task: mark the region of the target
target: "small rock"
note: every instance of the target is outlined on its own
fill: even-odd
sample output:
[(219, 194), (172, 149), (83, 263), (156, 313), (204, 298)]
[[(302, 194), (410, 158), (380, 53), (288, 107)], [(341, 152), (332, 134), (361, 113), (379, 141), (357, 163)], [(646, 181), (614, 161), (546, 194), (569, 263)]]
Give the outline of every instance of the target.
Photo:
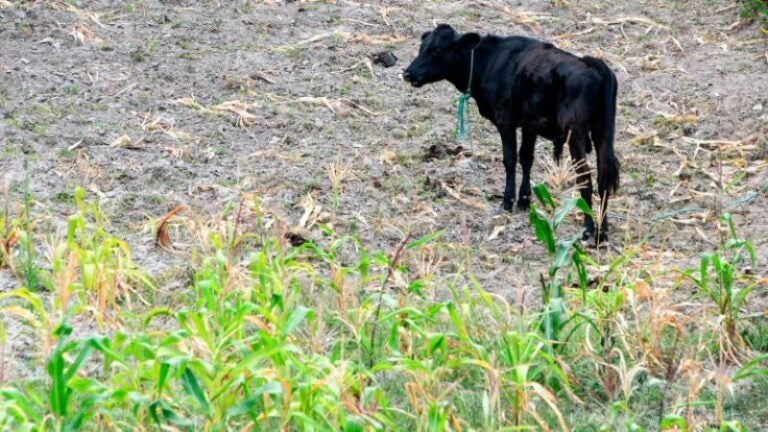
[(446, 149), (446, 153), (450, 155), (455, 156), (463, 152), (464, 150), (464, 148), (463, 147), (459, 145), (452, 149)]
[(456, 166), (461, 169), (472, 169), (472, 160), (468, 158), (464, 158), (456, 162)]
[(289, 241), (292, 246), (296, 247), (300, 246), (309, 241), (307, 238), (306, 233), (301, 232), (298, 230), (291, 230), (285, 234), (285, 238)]
[(385, 52), (380, 52), (374, 55), (373, 62), (375, 64), (380, 64), (386, 68), (392, 67), (396, 64), (398, 59), (393, 53), (388, 51), (383, 51)]
[(421, 159), (426, 162), (433, 160), (440, 159), (444, 158), (446, 155), (445, 146), (440, 144), (431, 144), (429, 148), (424, 149), (424, 154)]

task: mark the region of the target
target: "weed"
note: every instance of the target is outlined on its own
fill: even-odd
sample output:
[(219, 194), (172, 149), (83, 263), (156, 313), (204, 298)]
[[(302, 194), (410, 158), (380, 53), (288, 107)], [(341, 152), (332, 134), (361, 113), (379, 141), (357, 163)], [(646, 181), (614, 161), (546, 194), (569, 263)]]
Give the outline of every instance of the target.
[(64, 92), (66, 95), (75, 96), (79, 95), (81, 91), (80, 87), (75, 84), (70, 84), (64, 87)]
[(23, 230), (19, 235), (20, 248), (24, 254), (23, 262), (24, 268), (24, 276), (27, 289), (35, 290), (39, 288), (39, 272), (35, 264), (35, 257), (33, 244), (32, 231), (31, 203), (32, 199), (30, 191), (28, 160), (25, 155), (23, 166), (24, 166), (24, 181), (23, 198), (24, 214), (22, 226)]
[(148, 55), (151, 55), (156, 51), (159, 44), (160, 43), (158, 39), (153, 38), (149, 38), (146, 42), (146, 48), (145, 48)]
[(0, 268), (8, 267), (13, 268), (13, 260), (15, 247), (18, 242), (18, 233), (22, 228), (23, 222), (16, 218), (12, 218), (10, 207), (10, 183), (2, 185), (1, 191), (3, 198), (3, 203), (2, 214), (0, 214)]
[(764, 0), (741, 0), (740, 16), (743, 18), (748, 20), (757, 22), (761, 27), (762, 32), (768, 34), (768, 3)]
[[(738, 326), (742, 319), (741, 311), (747, 303), (747, 299), (752, 290), (759, 286), (759, 282), (741, 277), (739, 269), (748, 264), (755, 265), (756, 257), (754, 248), (750, 242), (738, 237), (733, 220), (730, 214), (725, 214), (719, 218), (719, 230), (727, 232), (728, 238), (722, 238), (718, 252), (703, 254), (700, 259), (700, 265), (698, 271), (690, 270), (684, 273), (693, 282), (703, 295), (710, 299), (716, 305), (723, 331), (719, 334), (718, 343), (721, 355), (731, 359), (737, 359), (743, 343)], [(740, 286), (739, 281), (744, 281), (744, 285)]]
[(143, 47), (137, 47), (137, 48), (131, 51), (130, 53), (130, 57), (133, 62), (138, 63), (144, 62), (146, 60), (147, 54)]

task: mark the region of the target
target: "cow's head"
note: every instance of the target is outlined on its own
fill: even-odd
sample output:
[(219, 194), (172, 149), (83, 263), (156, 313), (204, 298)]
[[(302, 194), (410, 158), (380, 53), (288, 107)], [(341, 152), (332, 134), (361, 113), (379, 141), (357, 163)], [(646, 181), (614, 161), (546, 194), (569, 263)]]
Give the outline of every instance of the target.
[(421, 44), (418, 56), (403, 73), (403, 79), (416, 87), (446, 79), (454, 69), (462, 67), (469, 67), (461, 62), (463, 51), (471, 50), (479, 44), (481, 37), (476, 33), (459, 34), (450, 26), (446, 24), (440, 24), (433, 31), (425, 32), (421, 37)]

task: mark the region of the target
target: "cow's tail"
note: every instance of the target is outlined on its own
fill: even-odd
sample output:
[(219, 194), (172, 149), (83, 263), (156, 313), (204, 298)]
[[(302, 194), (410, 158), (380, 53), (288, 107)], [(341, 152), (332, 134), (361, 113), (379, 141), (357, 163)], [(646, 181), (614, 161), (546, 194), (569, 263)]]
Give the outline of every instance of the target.
[[(603, 106), (601, 123), (602, 134), (604, 138), (604, 144), (602, 148), (598, 148), (598, 183), (603, 190), (609, 193), (614, 192), (619, 188), (620, 180), (620, 163), (614, 152), (615, 121), (617, 92), (618, 83), (615, 75), (605, 63), (604, 61), (593, 57), (585, 56), (584, 59), (589, 65), (597, 70), (602, 78), (603, 84)], [(595, 144), (599, 146), (600, 142)]]

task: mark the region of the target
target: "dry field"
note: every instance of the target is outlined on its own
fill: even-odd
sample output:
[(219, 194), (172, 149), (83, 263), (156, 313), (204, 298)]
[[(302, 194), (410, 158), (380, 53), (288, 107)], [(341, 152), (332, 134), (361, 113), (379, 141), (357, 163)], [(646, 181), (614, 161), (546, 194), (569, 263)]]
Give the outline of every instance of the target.
[[(3, 310), (0, 348), (0, 408), (14, 406), (26, 415), (0, 414), (0, 425), (66, 429), (74, 414), (53, 402), (58, 382), (94, 428), (147, 428), (293, 430), (495, 430), (526, 425), (575, 430), (674, 430), (734, 427), (725, 420), (737, 420), (750, 430), (768, 428), (766, 356), (768, 341), (768, 43), (761, 29), (759, 1), (708, 0), (599, 2), (586, 0), (372, 1), (137, 0), (133, 1), (0, 0), (0, 240), (0, 306)], [(587, 259), (585, 282), (580, 285), (571, 261), (549, 280), (552, 260), (532, 229), (527, 212), (499, 213), (504, 176), (498, 133), (471, 107), (471, 141), (455, 141), (457, 91), (445, 82), (413, 90), (399, 76), (418, 51), (419, 34), (445, 21), (461, 31), (536, 37), (575, 53), (605, 58), (619, 78), (616, 150), (622, 164), (622, 187), (611, 203), (611, 247), (569, 251)], [(80, 373), (54, 377), (51, 358), (71, 366), (91, 336), (103, 333), (114, 348), (148, 329), (139, 325), (151, 311), (164, 310), (156, 331), (183, 339), (195, 334), (192, 316), (207, 294), (220, 299), (217, 337), (243, 343), (224, 349), (228, 364), (238, 364), (254, 346), (247, 329), (286, 328), (299, 332), (278, 343), (324, 359), (324, 366), (302, 376), (287, 358), (310, 362), (291, 350), (283, 357), (232, 369), (243, 376), (230, 389), (216, 379), (216, 344), (204, 337), (173, 348), (186, 356), (184, 362), (123, 356), (125, 369), (160, 371), (170, 363), (167, 394), (140, 386), (152, 373), (118, 381), (102, 345), (94, 342)], [(543, 286), (556, 280), (566, 288), (563, 333), (573, 338), (554, 346), (538, 335)], [(550, 142), (538, 141), (533, 181), (545, 184), (559, 205), (576, 195), (569, 167), (554, 165)], [(538, 371), (516, 385), (511, 358), (502, 366), (503, 349), (484, 358), (464, 337), (488, 348), (507, 344), (509, 331), (548, 354), (520, 362)], [(703, 253), (730, 260), (734, 292), (721, 275), (704, 282), (698, 275)], [(230, 296), (245, 291), (253, 305), (241, 329), (228, 334)], [(304, 382), (318, 386), (337, 381), (335, 404), (300, 398)], [(281, 376), (282, 396), (272, 389), (252, 400), (246, 387), (269, 382)], [(558, 239), (571, 239), (581, 225), (574, 211), (557, 230)], [(280, 301), (263, 293), (265, 272), (284, 283)], [(53, 330), (63, 321), (73, 328), (71, 353)], [(379, 52), (392, 51), (399, 63), (387, 69), (373, 59)], [(223, 292), (204, 293), (200, 281), (215, 274)], [(86, 403), (97, 383), (113, 393)], [(284, 301), (285, 321), (263, 308)], [(460, 320), (433, 305), (458, 304)], [(177, 366), (197, 357), (209, 359), (210, 366)], [(418, 309), (408, 327), (395, 316)], [(255, 271), (257, 254), (275, 267)], [(731, 214), (737, 242), (721, 216)], [(443, 233), (429, 241), (404, 244), (435, 232)], [(373, 343), (354, 338), (369, 332)], [(422, 370), (404, 360), (424, 361)], [(558, 379), (544, 370), (563, 370)]]

